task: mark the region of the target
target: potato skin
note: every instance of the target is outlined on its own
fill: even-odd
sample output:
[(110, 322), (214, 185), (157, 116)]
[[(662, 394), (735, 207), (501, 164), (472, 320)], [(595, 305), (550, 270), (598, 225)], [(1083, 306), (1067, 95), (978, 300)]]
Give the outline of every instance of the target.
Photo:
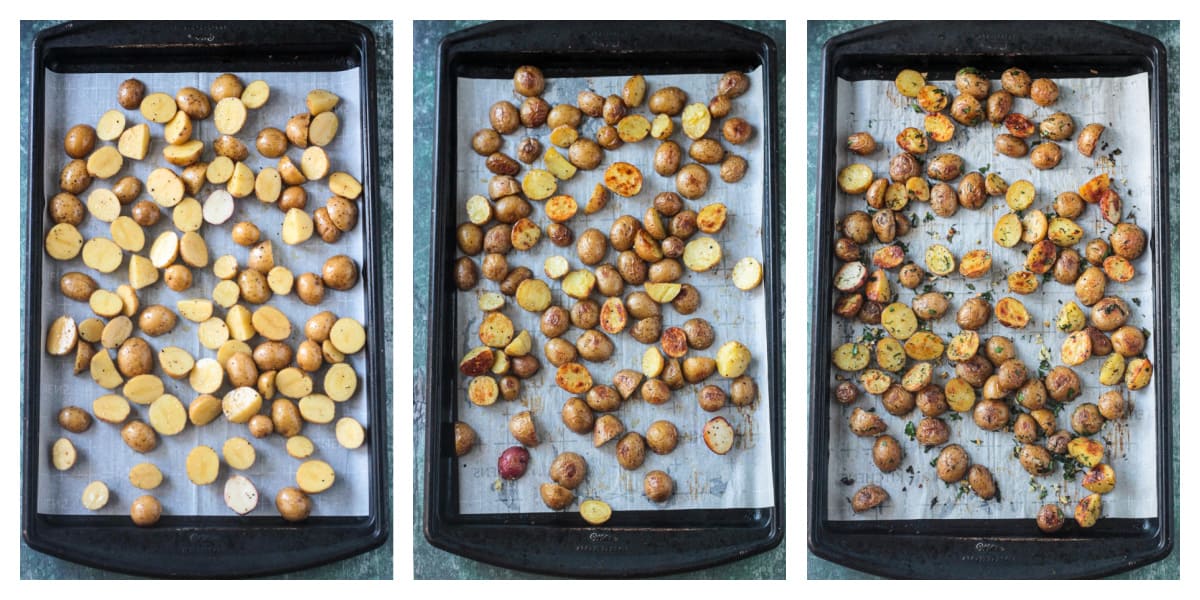
[(121, 431), (121, 436), (124, 442), (132, 449), (140, 453), (145, 453), (154, 450), (157, 446), (158, 440), (155, 431), (147, 424), (139, 420), (134, 420), (125, 424)]
[(118, 86), (117, 97), (118, 104), (123, 108), (131, 110), (139, 108), (141, 103), (144, 98), (146, 90), (144, 83), (135, 78), (131, 78), (124, 81)]
[(97, 139), (97, 135), (95, 130), (92, 126), (84, 124), (78, 124), (69, 129), (64, 139), (64, 149), (67, 155), (75, 159), (82, 159), (88, 156), (94, 149)]
[(936, 459), (936, 469), (939, 479), (947, 483), (955, 483), (962, 480), (966, 475), (970, 465), (970, 458), (962, 447), (956, 444), (944, 447)]
[(671, 477), (663, 471), (659, 470), (648, 472), (644, 479), (643, 491), (648, 499), (654, 502), (665, 502), (674, 494), (674, 483)]
[(290, 522), (297, 522), (305, 520), (311, 514), (312, 502), (309, 496), (302, 491), (294, 487), (285, 487), (278, 492), (275, 501), (276, 507), (282, 518)]
[(82, 433), (88, 430), (92, 423), (92, 416), (85, 410), (75, 406), (68, 406), (60, 410), (57, 416), (57, 421), (62, 428), (73, 433)]
[(872, 484), (863, 487), (856, 492), (851, 501), (852, 509), (857, 513), (869, 510), (878, 506), (888, 499), (889, 495), (883, 488), (877, 485)]
[(618, 442), (616, 448), (616, 453), (618, 464), (627, 470), (634, 470), (641, 466), (645, 460), (645, 456), (646, 446), (644, 438), (639, 434), (635, 432), (627, 432)]
[(872, 457), (875, 464), (882, 472), (887, 473), (894, 471), (900, 466), (903, 455), (902, 449), (896, 439), (889, 435), (882, 435), (877, 437), (872, 449)]

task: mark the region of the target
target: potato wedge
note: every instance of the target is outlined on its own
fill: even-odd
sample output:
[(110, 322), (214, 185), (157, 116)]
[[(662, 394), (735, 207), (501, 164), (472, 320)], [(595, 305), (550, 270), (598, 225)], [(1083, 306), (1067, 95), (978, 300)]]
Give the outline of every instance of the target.
[(573, 362), (566, 362), (557, 369), (555, 380), (556, 384), (562, 389), (572, 394), (581, 394), (585, 393), (592, 388), (593, 381), (590, 373), (584, 365)]

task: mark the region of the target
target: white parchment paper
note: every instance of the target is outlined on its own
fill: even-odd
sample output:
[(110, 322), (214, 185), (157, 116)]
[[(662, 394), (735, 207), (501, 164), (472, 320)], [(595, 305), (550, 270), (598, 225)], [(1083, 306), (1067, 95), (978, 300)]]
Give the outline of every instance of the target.
[[(467, 399), (468, 378), (458, 375), (458, 415), (479, 433), (479, 447), (460, 459), (460, 509), (464, 514), (549, 512), (539, 496), (539, 485), (549, 481), (549, 466), (558, 453), (573, 451), (586, 458), (590, 473), (575, 493), (578, 498), (601, 498), (617, 510), (767, 507), (773, 505), (770, 439), (765, 301), (764, 286), (745, 293), (733, 286), (729, 276), (736, 261), (749, 255), (763, 262), (762, 213), (763, 133), (762, 74), (752, 71), (750, 92), (735, 100), (731, 116), (743, 116), (756, 130), (748, 143), (735, 147), (722, 140), (716, 119), (709, 134), (750, 163), (745, 179), (730, 185), (719, 179), (717, 165), (709, 166), (710, 190), (700, 200), (684, 202), (695, 211), (712, 202), (725, 203), (729, 214), (724, 230), (714, 236), (725, 250), (719, 267), (703, 274), (686, 271), (682, 281), (696, 286), (702, 297), (700, 309), (691, 315), (680, 315), (669, 305), (663, 306), (663, 327), (679, 326), (692, 317), (708, 319), (717, 333), (713, 347), (688, 354), (712, 357), (725, 341), (738, 340), (750, 347), (754, 359), (747, 373), (759, 384), (759, 399), (753, 406), (708, 413), (698, 408), (697, 393), (704, 384), (716, 384), (729, 392), (729, 381), (715, 374), (701, 385), (688, 385), (672, 393), (670, 402), (654, 407), (634, 395), (615, 413), (627, 430), (643, 433), (652, 422), (664, 419), (676, 424), (680, 437), (678, 448), (664, 457), (648, 451), (644, 465), (630, 472), (617, 465), (613, 442), (594, 449), (591, 436), (573, 433), (561, 423), (561, 407), (572, 396), (554, 384), (555, 367), (545, 360), (538, 313), (525, 312), (510, 297), (502, 311), (512, 319), (516, 330), (529, 330), (542, 368), (533, 378), (523, 381), (519, 400), (479, 408)], [(675, 191), (674, 178), (656, 175), (652, 158), (659, 141), (650, 138), (606, 153), (600, 167), (559, 183), (557, 193), (575, 196), (581, 210), (567, 224), (577, 236), (590, 227), (606, 234), (615, 218), (628, 213), (640, 220), (658, 192)], [(485, 194), (491, 174), (469, 144), (475, 130), (488, 126), (488, 107), (503, 98), (520, 107), (522, 99), (514, 94), (511, 80), (458, 79), (458, 222), (467, 221), (464, 203), (471, 195)], [(505, 448), (518, 444), (507, 431), (508, 418), (522, 410), (532, 411), (541, 443), (531, 450), (529, 472), (518, 481), (502, 481), (497, 474), (497, 459)], [(613, 195), (605, 210), (586, 216), (582, 209), (606, 167), (617, 160), (638, 166), (645, 178), (641, 192), (631, 199)], [(562, 293), (560, 282), (545, 277), (542, 261), (552, 255), (566, 256), (572, 269), (584, 268), (572, 246), (560, 249), (544, 237), (532, 250), (508, 253), (509, 268), (524, 266), (550, 285), (554, 303), (569, 309), (576, 301)], [(479, 291), (498, 291), (498, 284), (482, 278), (476, 290), (457, 294), (457, 356), (480, 344), (477, 329), (483, 316), (476, 301)], [(627, 77), (549, 79), (544, 97), (550, 104), (574, 104), (579, 91), (590, 88), (603, 96), (619, 92)], [(638, 370), (645, 347), (626, 333), (610, 337), (617, 348), (611, 360), (601, 364), (585, 362), (596, 383), (610, 384), (617, 370)], [(686, 90), (690, 102), (707, 102), (715, 91), (720, 74), (647, 76), (647, 95), (670, 84)], [(718, 414), (726, 417), (738, 433), (734, 449), (723, 457), (713, 454), (702, 441), (703, 423)], [(676, 495), (663, 505), (648, 501), (643, 494), (643, 477), (651, 470), (665, 470), (675, 481)], [(549, 148), (548, 127), (506, 135), (502, 151), (515, 157), (517, 141), (529, 134)], [(580, 134), (593, 139), (603, 120), (585, 118)], [(542, 202), (533, 202), (532, 219), (544, 228), (549, 222)], [(673, 139), (686, 151), (689, 143), (676, 116)], [(572, 343), (583, 331), (573, 326), (563, 337)], [(610, 246), (605, 262), (615, 264), (617, 253)], [(645, 106), (630, 111), (652, 118)], [(642, 287), (625, 286), (625, 296)], [(532, 167), (545, 168), (540, 157)]]
[[(1080, 484), (1082, 474), (1066, 480), (1060, 465), (1049, 475), (1033, 479), (1013, 456), (1016, 444), (1010, 431), (988, 432), (976, 426), (970, 413), (942, 415), (951, 430), (950, 442), (963, 446), (974, 463), (989, 467), (1000, 491), (1000, 501), (983, 501), (968, 490), (941, 482), (930, 464), (939, 450), (926, 451), (904, 434), (906, 423), (921, 421), (919, 410), (902, 418), (888, 414), (877, 397), (862, 393), (854, 405), (830, 407), (829, 518), (836, 519), (1033, 518), (1041, 505), (1058, 500), (1069, 516), (1079, 498), (1089, 494)], [(988, 169), (1011, 183), (1022, 178), (1034, 183), (1038, 196), (1031, 207), (1050, 214), (1055, 196), (1073, 190), (1100, 172), (1108, 172), (1123, 201), (1123, 220), (1139, 223), (1151, 237), (1152, 157), (1147, 75), (1116, 78), (1056, 79), (1061, 94), (1056, 104), (1043, 109), (1027, 98), (1016, 98), (1013, 110), (1037, 122), (1060, 110), (1072, 116), (1078, 133), (1087, 123), (1101, 123), (1107, 128), (1091, 159), (1077, 152), (1074, 135), (1062, 143), (1063, 161), (1053, 170), (1038, 171), (1027, 158), (1010, 158), (994, 152), (994, 137), (1008, 130), (985, 123), (969, 128), (958, 125), (954, 139), (944, 144), (932, 143), (927, 159), (947, 151), (961, 155), (967, 172)], [(959, 331), (953, 316), (967, 298), (990, 292), (996, 301), (1010, 295), (1022, 301), (1031, 314), (1030, 323), (1022, 330), (1008, 329), (993, 318), (979, 331), (981, 342), (996, 334), (1013, 339), (1019, 357), (1035, 377), (1044, 359), (1052, 366), (1061, 365), (1060, 348), (1066, 335), (1053, 326), (1060, 307), (1075, 298), (1074, 288), (1049, 279), (1027, 297), (1009, 292), (1005, 277), (1014, 270), (1023, 270), (1027, 243), (1004, 249), (992, 241), (993, 225), (1010, 210), (1000, 196), (976, 210), (960, 209), (954, 217), (926, 219), (928, 203), (912, 202), (903, 212), (911, 217), (915, 229), (902, 240), (908, 247), (908, 257), (924, 267), (924, 250), (935, 243), (948, 246), (958, 260), (971, 249), (986, 248), (994, 258), (990, 274), (970, 281), (957, 274), (928, 281), (937, 292), (952, 293), (950, 312), (932, 327), (947, 342)], [(1136, 518), (1156, 515), (1155, 402), (1153, 386), (1134, 392), (1099, 385), (1098, 373), (1104, 358), (1094, 357), (1074, 369), (1083, 383), (1082, 393), (1057, 415), (1058, 428), (1070, 430), (1070, 414), (1079, 403), (1094, 402), (1108, 389), (1120, 390), (1132, 404), (1132, 414), (1124, 421), (1108, 422), (1096, 437), (1107, 445), (1107, 461), (1115, 470), (1117, 487), (1103, 498), (1103, 516)], [(850, 155), (843, 144), (836, 144), (838, 166), (864, 161), (879, 176), (887, 177), (889, 158), (899, 151), (894, 138), (905, 127), (923, 128), (923, 114), (913, 109), (912, 100), (899, 95), (892, 81), (838, 81), (838, 141), (857, 131), (869, 131), (880, 144), (880, 150), (868, 157)], [(847, 422), (854, 407), (871, 408), (888, 423), (888, 433), (901, 442), (905, 455), (901, 468), (889, 474), (880, 473), (870, 458), (874, 438), (860, 438), (850, 433)], [(1105, 294), (1124, 298), (1133, 311), (1128, 324), (1149, 330), (1153, 323), (1152, 253), (1149, 249), (1133, 263), (1139, 275), (1126, 284), (1109, 281)], [(871, 482), (883, 486), (892, 498), (877, 509), (855, 516), (848, 501), (857, 489)], [(1086, 233), (1076, 250), (1082, 255), (1085, 242), (1098, 237), (1106, 240), (1113, 229), (1090, 204), (1076, 221)], [(858, 339), (868, 327), (834, 316), (832, 347)], [(854, 210), (868, 210), (863, 196), (849, 196), (838, 191), (837, 219)], [(925, 287), (909, 290), (899, 285), (894, 272), (888, 272), (899, 302), (907, 304)], [(942, 383), (954, 376), (952, 363), (943, 359), (935, 367), (935, 381)], [(863, 250), (866, 261), (881, 244), (875, 240)], [(930, 82), (954, 95), (953, 81)], [(831, 386), (847, 374), (830, 373)], [(1154, 363), (1153, 344), (1147, 345), (1147, 357)]]
[[(127, 515), (131, 501), (142, 494), (153, 494), (162, 502), (166, 515), (234, 515), (223, 502), (223, 486), (229, 475), (240, 473), (254, 482), (260, 494), (259, 505), (249, 516), (275, 515), (274, 498), (279, 488), (295, 485), (295, 472), (301, 461), (288, 456), (282, 436), (253, 439), (244, 424), (229, 424), (223, 416), (201, 428), (189, 425), (177, 436), (160, 436), (157, 449), (140, 455), (121, 441), (120, 426), (97, 421), (83, 434), (68, 433), (56, 424), (57, 410), (73, 404), (91, 412), (93, 399), (108, 393), (85, 372), (72, 375), (74, 357), (51, 357), (42, 353), (39, 483), (39, 512), (59, 514), (96, 514), (83, 508), (80, 499), (84, 487), (93, 480), (103, 481), (110, 488), (110, 501), (98, 514)], [(257, 133), (266, 126), (283, 129), (290, 116), (306, 110), (304, 98), (311, 89), (328, 89), (342, 97), (336, 111), (341, 124), (336, 138), (327, 148), (333, 171), (346, 171), (362, 181), (363, 164), (358, 69), (324, 73), (237, 72), (244, 84), (261, 78), (271, 86), (270, 100), (261, 109), (249, 110), (244, 128), (235, 136), (251, 150), (247, 163), (255, 173), (279, 161), (260, 156), (253, 145)], [(177, 300), (210, 297), (217, 280), (210, 267), (216, 258), (231, 253), (245, 269), (250, 250), (232, 242), (230, 231), (241, 220), (252, 221), (273, 244), (276, 262), (295, 273), (318, 272), (329, 255), (348, 254), (362, 267), (363, 229), (360, 225), (330, 246), (315, 236), (297, 247), (283, 244), (280, 235), (284, 212), (260, 202), (252, 194), (238, 201), (233, 217), (220, 227), (205, 223), (199, 231), (209, 246), (209, 267), (192, 269), (193, 286), (182, 292), (171, 291), (160, 281), (139, 291), (141, 305), (161, 304), (176, 312)], [(206, 91), (218, 73), (113, 73), (63, 74), (46, 71), (47, 136), (45, 185), (49, 197), (57, 192), (59, 171), (69, 160), (61, 146), (67, 130), (76, 123), (94, 124), (110, 108), (124, 111), (128, 128), (147, 121), (138, 110), (123, 110), (115, 103), (118, 84), (131, 76), (145, 82), (147, 94), (160, 91), (173, 96), (181, 87), (190, 86)], [(336, 484), (314, 498), (314, 516), (368, 515), (368, 444), (375, 443), (364, 395), (365, 358), (361, 352), (346, 359), (359, 375), (359, 387), (352, 399), (338, 404), (335, 421), (326, 425), (305, 424), (302, 432), (317, 447), (311, 458), (327, 461), (336, 471)], [(66, 313), (79, 322), (93, 315), (86, 302), (75, 302), (60, 294), (57, 283), (64, 272), (85, 272), (110, 291), (128, 280), (128, 251), (119, 270), (103, 275), (83, 265), (81, 256), (64, 263), (44, 257), (42, 338), (52, 320)], [(222, 460), (220, 475), (212, 485), (196, 486), (188, 480), (185, 468), (187, 454), (197, 445), (207, 445), (220, 453), (226, 440), (237, 435), (250, 440), (258, 456), (250, 470), (235, 472)], [(301, 303), (295, 295), (273, 295), (268, 303), (284, 312), (292, 323), (292, 335), (286, 342), (294, 348), (303, 340), (303, 325), (308, 318), (324, 309), (365, 322), (364, 286), (360, 283), (348, 292), (327, 290), (323, 304), (316, 308)], [(154, 168), (165, 166), (181, 173), (163, 159), (163, 125), (149, 123), (153, 141), (143, 161), (126, 160), (119, 174), (105, 181), (96, 180), (79, 198), (86, 204), (87, 194), (131, 174), (143, 181)], [(198, 343), (197, 325), (180, 316), (173, 332), (154, 338), (135, 330), (155, 350), (178, 345), (198, 359), (217, 355)], [(339, 446), (334, 435), (334, 422), (343, 416), (355, 417), (368, 431), (366, 444), (352, 451)], [(58, 472), (49, 464), (49, 448), (60, 435), (71, 439), (80, 454), (76, 465), (68, 472)], [(142, 491), (129, 484), (128, 469), (141, 462), (152, 462), (165, 474), (163, 484), (153, 491)], [(186, 407), (197, 395), (186, 381), (166, 376), (156, 362), (154, 373), (163, 379), (167, 393), (177, 396)], [(202, 161), (214, 159), (211, 143), (218, 135), (211, 118), (193, 123), (193, 138), (207, 142)], [(146, 256), (158, 234), (173, 229), (171, 209), (163, 208), (160, 223), (145, 229), (146, 246), (139, 254)], [(326, 180), (306, 183), (309, 214), (330, 196)], [(88, 214), (79, 228), (85, 239), (110, 236), (109, 225)], [(149, 422), (149, 407), (133, 404), (130, 418)], [(321, 392), (327, 366), (312, 374), (315, 392)], [(225, 187), (206, 184), (196, 198), (203, 203), (211, 191)], [(287, 154), (298, 163), (301, 150), (292, 147)], [(223, 318), (227, 311), (214, 303), (214, 315)], [(231, 388), (227, 381), (216, 394), (219, 398)], [(264, 401), (263, 414), (269, 414), (270, 401)], [(122, 215), (131, 215), (131, 205), (122, 208)], [(252, 347), (263, 340), (257, 337), (248, 342)]]

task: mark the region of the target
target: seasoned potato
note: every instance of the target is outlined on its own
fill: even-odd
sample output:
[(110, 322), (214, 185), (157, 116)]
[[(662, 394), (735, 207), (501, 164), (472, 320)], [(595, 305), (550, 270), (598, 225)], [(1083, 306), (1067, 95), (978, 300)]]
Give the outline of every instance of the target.
[(1081, 155), (1088, 157), (1092, 156), (1098, 142), (1099, 138), (1103, 133), (1105, 129), (1104, 125), (1097, 123), (1089, 123), (1080, 132), (1076, 142), (1077, 147)]
[(956, 483), (965, 477), (970, 466), (970, 458), (962, 447), (956, 444), (952, 444), (942, 449), (936, 459), (936, 469), (938, 478), (947, 483)]

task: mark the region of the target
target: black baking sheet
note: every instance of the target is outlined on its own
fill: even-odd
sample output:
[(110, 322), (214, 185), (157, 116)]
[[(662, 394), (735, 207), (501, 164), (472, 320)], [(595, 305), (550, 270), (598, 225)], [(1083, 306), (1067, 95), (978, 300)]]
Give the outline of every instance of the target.
[(830, 372), (832, 321), (819, 316), (832, 314), (834, 258), (832, 251), (836, 194), (834, 144), (842, 143), (836, 136), (837, 80), (892, 79), (900, 69), (911, 68), (928, 73), (928, 79), (952, 79), (957, 69), (970, 64), (994, 80), (1005, 67), (1021, 66), (1034, 77), (1110, 77), (1148, 73), (1155, 182), (1152, 222), (1148, 232), (1153, 249), (1168, 256), (1172, 247), (1168, 222), (1166, 83), (1166, 50), (1158, 40), (1118, 28), (1094, 23), (955, 22), (885, 23), (831, 38), (823, 53), (820, 143), (821, 162), (818, 169), (814, 276), (810, 290), (810, 306), (813, 312), (810, 396), (810, 435), (809, 546), (816, 555), (857, 569), (894, 577), (1013, 578), (1099, 576), (1137, 567), (1165, 556), (1172, 548), (1173, 505), (1171, 459), (1170, 329), (1171, 317), (1169, 260), (1156, 260), (1153, 271), (1155, 321), (1150, 341), (1158, 358), (1153, 380), (1156, 401), (1157, 509), (1155, 517), (1140, 519), (1106, 518), (1087, 531), (1069, 523), (1059, 535), (1040, 535), (1030, 519), (996, 519), (836, 521), (828, 518), (829, 469), (829, 412), (834, 402), (826, 374)]
[[(455, 253), (455, 188), (457, 140), (479, 126), (458, 122), (455, 79), (460, 76), (510, 79), (517, 65), (537, 64), (548, 78), (623, 74), (714, 73), (763, 67), (767, 84), (760, 91), (765, 111), (766, 163), (774, 166), (778, 141), (776, 106), (777, 57), (770, 39), (737, 27), (716, 23), (611, 23), (600, 29), (582, 22), (560, 23), (487, 24), (446, 37), (439, 53), (437, 135), (435, 139), (435, 190), (432, 233), (429, 363), (425, 534), (433, 545), (472, 558), (511, 568), (561, 575), (604, 577), (627, 577), (666, 573), (702, 567), (739, 558), (774, 547), (783, 536), (783, 402), (771, 402), (774, 506), (763, 509), (620, 511), (603, 527), (585, 527), (576, 510), (555, 513), (461, 515), (452, 428), (456, 418), (457, 357), (451, 352), (456, 338), (454, 301), (457, 291), (450, 275)], [(762, 251), (768, 315), (782, 308), (777, 243), (779, 237), (778, 188), (774, 169), (766, 168)], [(772, 399), (782, 398), (782, 379), (772, 350), (767, 384)], [(782, 349), (782, 332), (777, 320), (766, 332), (772, 349)]]
[[(375, 93), (374, 37), (365, 27), (334, 23), (170, 22), (148, 28), (135, 22), (68, 23), (42, 32), (34, 43), (30, 118), (29, 231), (31, 246), (26, 263), (26, 356), (24, 390), (23, 536), (32, 548), (84, 564), (143, 575), (185, 577), (233, 577), (277, 573), (316, 565), (361, 553), (385, 542), (388, 532), (385, 470), (387, 465), (382, 327), (370, 324), (383, 323)], [(245, 71), (337, 71), (359, 67), (363, 155), (361, 223), (365, 233), (361, 271), (367, 321), (366, 373), (360, 380), (372, 430), (368, 451), (369, 499), (365, 517), (314, 517), (301, 524), (291, 524), (278, 517), (199, 517), (166, 515), (154, 528), (135, 528), (127, 516), (75, 516), (44, 514), (38, 511), (38, 479), (40, 402), (41, 310), (45, 201), (57, 191), (44, 189), (44, 169), (59, 167), (44, 163), (44, 146), (55, 115), (45, 113), (45, 72), (82, 73)], [(274, 499), (263, 497), (261, 505)]]

